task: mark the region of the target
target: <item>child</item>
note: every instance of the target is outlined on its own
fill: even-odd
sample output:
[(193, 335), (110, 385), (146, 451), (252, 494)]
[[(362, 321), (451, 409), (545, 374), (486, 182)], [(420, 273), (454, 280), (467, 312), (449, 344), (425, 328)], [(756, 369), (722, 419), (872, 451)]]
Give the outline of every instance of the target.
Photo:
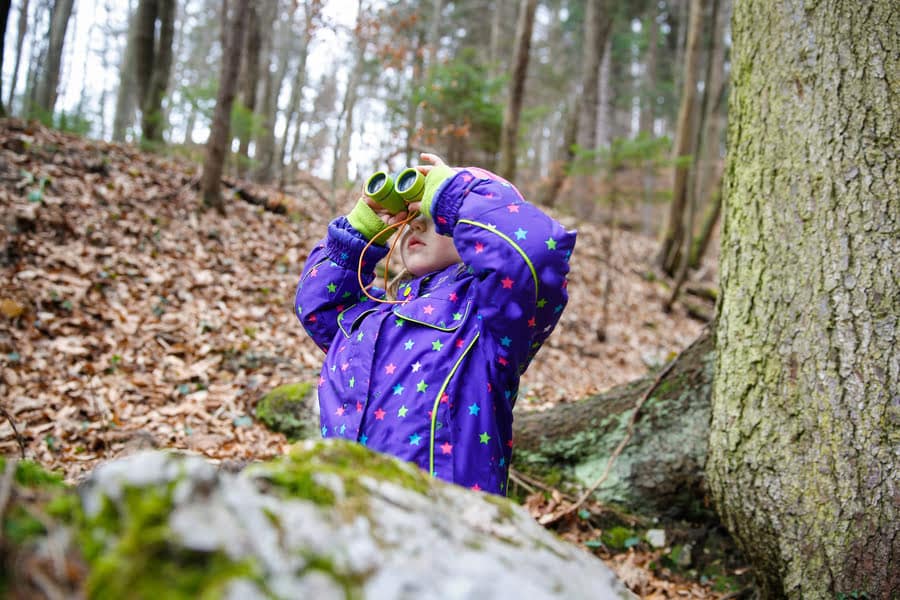
[[(521, 374), (558, 321), (567, 301), (566, 274), (576, 236), (523, 199), (511, 184), (481, 169), (451, 169), (433, 154), (420, 155), (429, 164), (416, 167), (426, 176), (422, 201), (409, 204), (409, 212), (421, 210), (401, 239), (401, 257), (409, 279), (400, 284), (394, 304), (372, 301), (362, 291), (357, 270), (361, 253), (372, 238), (378, 238), (365, 252), (361, 280), (367, 287), (374, 279), (374, 265), (389, 252), (381, 242), (388, 236), (387, 223), (399, 222), (406, 214), (389, 215), (370, 199), (361, 199), (351, 213), (330, 223), (325, 240), (310, 253), (297, 290), (294, 310), (307, 332), (327, 356), (318, 382), (322, 436), (347, 438), (414, 463), (439, 478), (474, 489), (505, 495), (512, 448), (512, 414)], [(385, 292), (372, 290), (371, 294), (385, 300)]]

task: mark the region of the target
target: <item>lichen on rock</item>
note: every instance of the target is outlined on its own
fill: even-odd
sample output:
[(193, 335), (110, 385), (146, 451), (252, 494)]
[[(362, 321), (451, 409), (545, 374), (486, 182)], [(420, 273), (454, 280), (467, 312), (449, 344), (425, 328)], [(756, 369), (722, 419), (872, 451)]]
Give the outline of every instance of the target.
[(474, 492), (433, 479), (412, 465), (347, 442), (322, 440), (297, 444), (287, 456), (230, 474), (200, 456), (160, 451), (137, 454), (98, 467), (78, 490), (79, 516), (65, 523), (74, 532), (88, 569), (85, 593), (88, 597), (177, 598), (445, 598), (630, 598), (630, 594), (601, 561), (541, 528), (524, 509), (505, 499)]
[(315, 396), (315, 387), (306, 381), (278, 386), (267, 393), (259, 400), (255, 410), (256, 417), (270, 429), (284, 434), (288, 439), (293, 441), (318, 437), (318, 417), (317, 410), (318, 406)]

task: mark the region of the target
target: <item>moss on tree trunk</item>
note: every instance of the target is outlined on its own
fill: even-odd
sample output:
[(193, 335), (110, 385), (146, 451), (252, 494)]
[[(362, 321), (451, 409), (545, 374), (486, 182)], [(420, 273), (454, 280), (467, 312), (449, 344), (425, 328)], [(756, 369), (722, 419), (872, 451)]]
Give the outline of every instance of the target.
[(708, 478), (720, 514), (757, 571), (765, 597), (814, 598), (853, 597), (896, 598), (900, 592), (900, 474), (897, 450), (900, 445), (900, 360), (897, 325), (900, 308), (900, 182), (897, 177), (900, 130), (900, 12), (895, 0), (772, 1), (736, 3), (733, 24), (734, 43), (721, 277)]
[[(677, 358), (674, 367), (661, 381), (640, 410), (632, 438), (616, 461), (607, 479), (594, 494), (600, 501), (625, 507), (631, 512), (672, 517), (696, 516), (701, 511), (704, 492), (703, 469), (706, 460), (712, 366), (714, 354), (711, 336), (705, 333), (691, 347)], [(638, 401), (651, 386), (654, 378), (649, 377), (574, 403), (558, 405), (546, 411), (518, 413), (514, 424), (516, 445), (512, 468), (529, 472), (544, 478), (558, 478), (584, 486), (590, 486), (603, 472), (611, 454), (625, 435), (627, 424)]]

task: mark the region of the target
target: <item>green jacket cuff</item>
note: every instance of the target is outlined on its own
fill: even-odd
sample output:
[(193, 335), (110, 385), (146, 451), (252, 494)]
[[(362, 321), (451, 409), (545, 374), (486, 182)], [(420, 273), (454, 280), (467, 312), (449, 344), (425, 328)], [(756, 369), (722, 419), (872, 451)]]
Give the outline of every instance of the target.
[(368, 240), (375, 240), (375, 242), (381, 244), (385, 243), (392, 233), (390, 230), (385, 231), (387, 226), (368, 204), (361, 198), (347, 216), (348, 223)]
[(432, 219), (431, 206), (434, 195), (442, 183), (454, 175), (456, 171), (448, 166), (439, 166), (431, 169), (425, 179), (425, 183), (421, 205), (421, 211), (427, 218)]

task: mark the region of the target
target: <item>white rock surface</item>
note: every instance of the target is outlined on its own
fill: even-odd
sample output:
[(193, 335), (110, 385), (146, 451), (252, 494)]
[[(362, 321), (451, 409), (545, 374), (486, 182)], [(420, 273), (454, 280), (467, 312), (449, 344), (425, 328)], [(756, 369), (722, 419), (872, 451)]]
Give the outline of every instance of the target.
[[(334, 505), (317, 504), (301, 497), (291, 497), (268, 482), (269, 465), (253, 466), (238, 474), (225, 473), (199, 456), (148, 451), (97, 468), (81, 490), (83, 506), (90, 514), (106, 500), (121, 503), (125, 487), (142, 488), (176, 482), (169, 524), (177, 545), (201, 552), (223, 551), (234, 560), (253, 560), (263, 573), (269, 593), (279, 598), (335, 598), (354, 597), (397, 600), (580, 599), (604, 600), (633, 597), (603, 562), (588, 553), (557, 538), (534, 521), (524, 509), (511, 502), (432, 480), (425, 494), (375, 474), (357, 478), (355, 488), (329, 472), (315, 481), (334, 491)], [(229, 583), (227, 598), (266, 598), (255, 581), (236, 580)], [(329, 442), (318, 442), (306, 448), (324, 447)]]

